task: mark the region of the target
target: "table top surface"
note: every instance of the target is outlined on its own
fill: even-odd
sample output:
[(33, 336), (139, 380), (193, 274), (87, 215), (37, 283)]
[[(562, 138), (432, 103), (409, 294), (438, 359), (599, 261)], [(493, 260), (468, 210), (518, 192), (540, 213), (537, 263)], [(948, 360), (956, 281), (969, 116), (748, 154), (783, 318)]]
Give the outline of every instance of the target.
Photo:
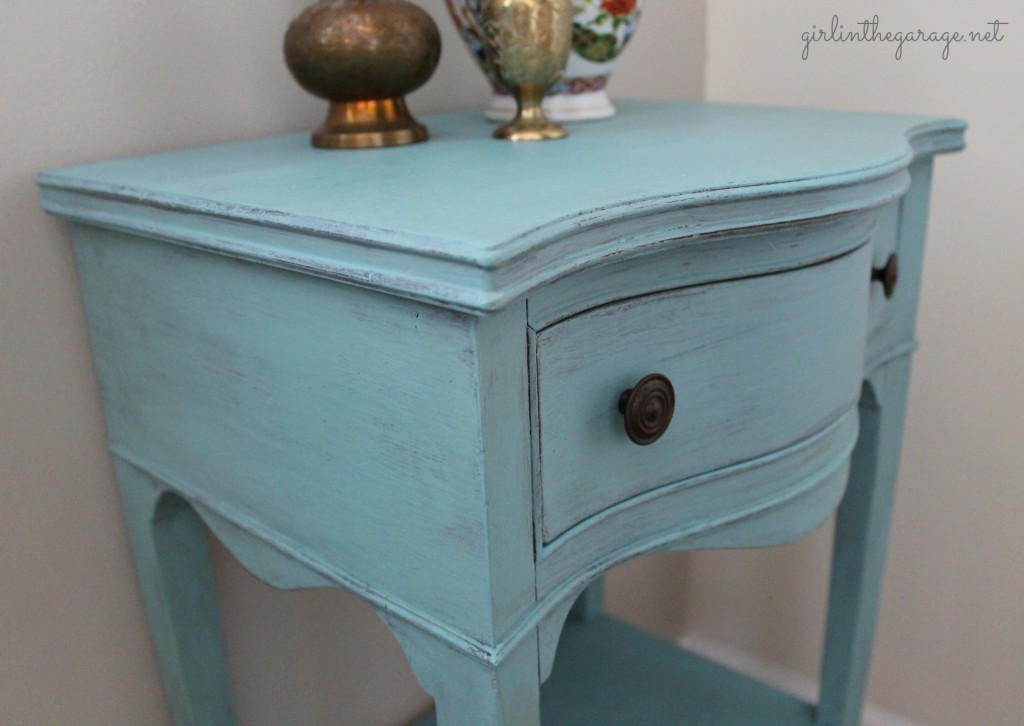
[[(157, 208), (297, 232), (343, 243), (317, 253), (339, 267), (363, 266), (368, 274), (401, 275), (387, 265), (354, 258), (370, 249), (393, 255), (415, 255), (493, 272), (555, 240), (616, 218), (647, 214), (664, 208), (769, 197), (861, 184), (897, 173), (918, 154), (962, 148), (964, 124), (956, 119), (682, 102), (623, 101), (611, 120), (571, 125), (571, 136), (565, 141), (523, 144), (494, 141), (489, 135), (493, 127), (477, 110), (424, 118), (432, 141), (412, 146), (356, 151), (327, 151), (310, 148), (308, 134), (303, 133), (78, 166), (40, 174), (46, 204), (49, 190), (122, 201), (133, 207)], [(280, 253), (302, 256), (299, 250)]]

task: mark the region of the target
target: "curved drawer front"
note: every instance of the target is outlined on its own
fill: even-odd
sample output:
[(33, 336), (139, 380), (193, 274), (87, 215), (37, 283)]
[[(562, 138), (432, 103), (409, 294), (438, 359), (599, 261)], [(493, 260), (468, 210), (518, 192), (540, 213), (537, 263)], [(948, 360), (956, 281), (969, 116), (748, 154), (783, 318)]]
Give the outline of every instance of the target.
[[(870, 250), (865, 246), (836, 260), (789, 272), (679, 289), (611, 304), (578, 315), (537, 332), (535, 348), (535, 387), (538, 434), (537, 471), (544, 542), (551, 542), (574, 525), (611, 506), (653, 489), (787, 447), (822, 429), (857, 402), (861, 382), (869, 288)], [(651, 445), (639, 446), (628, 438), (618, 405), (621, 393), (654, 372), (668, 377), (675, 391), (675, 413), (664, 435)]]
[(815, 529), (835, 511), (845, 491), (852, 451), (858, 437), (858, 410), (856, 405), (824, 429), (788, 448), (653, 490), (606, 509), (572, 528), (570, 532), (543, 547), (537, 570), (537, 590), (542, 597), (561, 589), (571, 589), (616, 565), (647, 552), (658, 551), (771, 546), (797, 540)]

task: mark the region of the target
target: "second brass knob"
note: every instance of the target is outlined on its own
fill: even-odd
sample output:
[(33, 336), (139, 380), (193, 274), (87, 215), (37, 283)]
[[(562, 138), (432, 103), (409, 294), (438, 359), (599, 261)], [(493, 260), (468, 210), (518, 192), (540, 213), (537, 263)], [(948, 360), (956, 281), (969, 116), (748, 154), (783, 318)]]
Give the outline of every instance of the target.
[(653, 444), (667, 431), (674, 413), (675, 399), (674, 389), (668, 378), (660, 374), (650, 374), (639, 381), (634, 387), (623, 392), (620, 396), (618, 404), (619, 411), (623, 414), (626, 433), (630, 440), (641, 446)]
[(882, 284), (885, 297), (888, 299), (892, 298), (899, 280), (899, 262), (898, 255), (893, 252), (888, 258), (884, 267), (880, 268), (876, 268), (872, 270), (872, 280)]

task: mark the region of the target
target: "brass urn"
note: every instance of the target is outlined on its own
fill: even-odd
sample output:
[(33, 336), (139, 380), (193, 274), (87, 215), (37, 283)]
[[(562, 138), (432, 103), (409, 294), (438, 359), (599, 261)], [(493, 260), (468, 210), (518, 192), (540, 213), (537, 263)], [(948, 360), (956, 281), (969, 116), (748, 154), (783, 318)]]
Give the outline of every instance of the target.
[(404, 0), (321, 0), (307, 8), (290, 24), (284, 39), (285, 60), (296, 81), (308, 92), (331, 101), (327, 119), (312, 135), (312, 145), (322, 148), (358, 148), (391, 146), (425, 141), (428, 137), (427, 129), (413, 118), (403, 97), (426, 83), (436, 69), (440, 56), (440, 34), (431, 16), (419, 7)]

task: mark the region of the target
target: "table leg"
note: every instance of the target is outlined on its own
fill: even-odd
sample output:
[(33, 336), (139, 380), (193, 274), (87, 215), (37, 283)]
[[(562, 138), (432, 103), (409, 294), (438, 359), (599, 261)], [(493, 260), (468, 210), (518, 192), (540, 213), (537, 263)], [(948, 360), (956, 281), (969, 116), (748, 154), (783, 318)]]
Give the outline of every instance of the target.
[(866, 386), (860, 403), (860, 435), (853, 454), (850, 481), (837, 515), (820, 701), (816, 722), (830, 726), (855, 726), (859, 723), (865, 692), (893, 504), (909, 377), (910, 356), (904, 356), (878, 369)]
[(178, 726), (227, 726), (235, 723), (216, 598), (205, 529), (199, 517), (185, 500), (160, 488), (151, 478), (131, 465), (114, 457), (125, 518), (162, 678), (174, 722)]
[(602, 576), (590, 584), (573, 605), (568, 617), (572, 621), (587, 622), (592, 621), (603, 613), (604, 595), (604, 577)]
[(540, 684), (537, 635), (535, 631), (504, 653), (497, 663), (483, 661), (479, 654), (465, 652), (436, 635), (384, 614), (384, 618), (406, 654), (420, 684), (435, 700), (436, 713), (422, 722), (421, 726), (540, 726)]

